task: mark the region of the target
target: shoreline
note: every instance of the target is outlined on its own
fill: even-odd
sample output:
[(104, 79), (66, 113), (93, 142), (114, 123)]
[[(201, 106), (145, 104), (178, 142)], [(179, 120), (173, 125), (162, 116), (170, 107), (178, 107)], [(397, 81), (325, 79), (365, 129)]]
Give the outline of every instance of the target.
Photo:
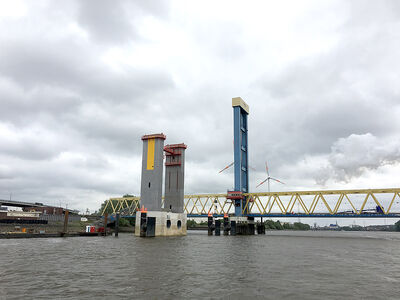
[(0, 239), (13, 239), (34, 238), (46, 238), (65, 237), (76, 237), (83, 236), (87, 237), (96, 236), (103, 236), (103, 234), (101, 233), (76, 232), (75, 232), (70, 232), (72, 233), (65, 233), (67, 234), (61, 233), (0, 233)]

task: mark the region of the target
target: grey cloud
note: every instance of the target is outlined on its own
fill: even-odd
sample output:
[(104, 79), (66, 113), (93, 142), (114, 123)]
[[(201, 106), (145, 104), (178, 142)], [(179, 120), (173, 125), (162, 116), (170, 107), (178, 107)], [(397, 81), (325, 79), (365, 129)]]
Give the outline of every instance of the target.
[[(298, 57), (288, 64), (278, 57), (250, 59), (254, 46), (266, 47), (262, 36), (254, 43), (242, 29), (241, 20), (234, 24), (222, 24), (217, 18), (206, 24), (194, 19), (188, 28), (179, 28), (180, 19), (168, 20), (169, 3), (155, 1), (127, 2), (81, 1), (61, 5), (55, 10), (54, 4), (29, 11), (25, 19), (10, 24), (9, 31), (0, 30), (1, 49), (0, 54), (0, 125), (13, 128), (10, 141), (0, 133), (3, 143), (0, 147), (0, 193), (11, 191), (20, 199), (68, 201), (72, 206), (97, 208), (105, 198), (126, 193), (139, 194), (140, 178), (141, 134), (163, 132), (167, 135), (167, 143), (185, 142), (188, 146), (187, 152), (186, 193), (223, 192), (234, 185), (232, 169), (223, 174), (216, 173), (233, 160), (233, 139), (231, 97), (240, 96), (250, 105), (249, 128), (249, 146), (250, 164), (257, 169), (251, 172), (251, 190), (265, 175), (264, 161), (268, 160), (273, 175), (287, 182), (283, 189), (292, 189), (294, 185), (312, 187), (313, 178), (350, 180), (363, 175), (364, 170), (375, 170), (398, 162), (397, 144), (388, 140), (398, 138), (399, 86), (398, 71), (399, 67), (396, 14), (379, 10), (380, 17), (364, 33), (362, 24), (368, 25), (368, 20), (355, 6), (344, 26), (339, 28), (337, 45), (311, 57)], [(161, 51), (140, 34), (143, 24), (149, 17), (165, 23), (166, 35), (173, 31), (170, 42), (182, 41), (192, 57), (183, 58), (187, 65), (182, 67), (180, 57), (165, 57), (169, 62), (147, 68), (121, 66), (117, 72), (101, 60), (111, 47), (122, 48), (123, 52), (131, 49)], [(255, 62), (265, 69), (265, 75), (253, 82), (245, 68), (252, 68)], [(371, 17), (376, 4), (366, 3), (368, 13)], [(270, 70), (271, 60), (275, 60), (280, 69)], [(241, 76), (239, 81), (230, 74), (234, 68)], [(42, 24), (38, 27), (28, 28), (26, 24)], [(310, 28), (316, 25), (308, 19)]]
[[(134, 171), (129, 167), (129, 163), (133, 159), (125, 160), (125, 164), (117, 165), (110, 165), (110, 161), (106, 156), (86, 153), (69, 153), (43, 162), (25, 160), (24, 164), (18, 163), (19, 158), (7, 158), (9, 164), (14, 166), (13, 171), (8, 170), (0, 164), (0, 174), (6, 174), (0, 180), (0, 191), (11, 191), (15, 197), (23, 197), (32, 199), (38, 199), (42, 198), (43, 201), (53, 201), (49, 195), (58, 190), (70, 191), (67, 195), (58, 194), (57, 197), (62, 197), (69, 200), (70, 205), (73, 201), (78, 208), (83, 204), (73, 199), (75, 197), (81, 197), (86, 193), (92, 191), (101, 194), (114, 195), (118, 195), (123, 191), (131, 191), (131, 185), (136, 182), (133, 176)], [(125, 180), (121, 181), (116, 178), (119, 176), (110, 176), (110, 171), (113, 175), (119, 172), (129, 175), (130, 180)], [(126, 166), (125, 170), (117, 170), (121, 166)], [(0, 160), (4, 162), (4, 156), (0, 154)]]
[(0, 152), (5, 154), (23, 159), (36, 160), (48, 159), (58, 154), (60, 150), (58, 142), (58, 137), (52, 132), (46, 131), (39, 128), (33, 128), (30, 130), (22, 130), (12, 127), (0, 126), (0, 132), (2, 136), (2, 142), (0, 145)]
[(133, 41), (140, 37), (135, 26), (135, 21), (139, 18), (145, 15), (164, 16), (167, 14), (167, 6), (165, 2), (157, 1), (129, 1), (89, 0), (87, 1), (78, 1), (79, 6), (78, 11), (78, 19), (81, 26), (88, 31), (91, 37), (96, 41), (110, 43), (121, 43)]
[(348, 2), (352, 18), (349, 19), (346, 25), (349, 26), (359, 26), (365, 30), (366, 26), (380, 26), (384, 23), (392, 22), (393, 21), (397, 21), (400, 16), (400, 5), (399, 1), (395, 0), (384, 0), (377, 2), (372, 1), (367, 3), (361, 0), (355, 0), (357, 1)]
[(14, 124), (26, 126), (44, 115), (57, 115), (61, 113), (68, 113), (81, 102), (80, 96), (69, 90), (61, 87), (46, 85), (39, 85), (28, 91), (8, 78), (0, 77), (0, 95), (2, 107), (0, 111), (0, 116), (3, 121), (8, 121)]
[(11, 179), (13, 178), (11, 169), (8, 166), (0, 164), (0, 180)]
[(82, 135), (90, 138), (91, 142), (98, 139), (101, 144), (115, 145), (114, 149), (118, 149), (126, 152), (136, 144), (135, 137), (139, 137), (144, 128), (141, 124), (150, 124), (146, 119), (146, 112), (153, 110), (152, 105), (157, 101), (164, 106), (162, 97), (156, 96), (162, 91), (167, 91), (173, 88), (174, 84), (169, 74), (161, 71), (139, 70), (128, 68), (120, 72), (114, 72), (91, 55), (83, 44), (76, 43), (67, 39), (61, 39), (56, 42), (50, 41), (44, 46), (30, 47), (31, 41), (23, 41), (19, 40), (8, 43), (0, 55), (0, 65), (2, 69), (2, 77), (0, 77), (0, 94), (4, 108), (0, 112), (2, 119), (25, 126), (29, 126), (36, 122), (46, 122), (48, 126), (57, 129), (64, 134)]
[[(394, 38), (391, 31), (385, 27), (379, 27), (376, 31), (372, 31), (367, 35), (354, 36), (357, 31), (344, 33), (336, 48), (325, 54), (295, 62), (277, 74), (269, 74), (262, 78), (253, 87), (260, 88), (265, 92), (265, 103), (257, 105), (258, 120), (255, 126), (266, 129), (258, 134), (264, 138), (262, 145), (256, 149), (255, 158), (262, 161), (263, 152), (273, 160), (281, 164), (290, 162), (294, 163), (306, 154), (321, 154), (330, 152), (330, 147), (338, 138), (368, 132), (378, 136), (395, 135), (399, 128), (395, 121), (398, 112), (400, 91), (395, 87), (398, 83), (398, 77), (395, 73), (399, 66), (398, 43)], [(381, 41), (379, 43), (371, 42), (377, 40)], [(266, 118), (261, 120), (261, 114)]]
[(79, 19), (81, 25), (88, 30), (95, 40), (111, 42), (120, 42), (128, 39), (132, 39), (136, 34), (134, 29), (129, 19), (124, 5), (127, 2), (102, 0), (100, 1), (79, 1), (80, 6)]
[(92, 52), (86, 47), (69, 39), (65, 39), (57, 42), (48, 41), (45, 45), (40, 45), (31, 48), (32, 41), (9, 41), (0, 54), (0, 65), (3, 75), (11, 78), (28, 89), (40, 84), (53, 85), (68, 89), (90, 97), (115, 101), (130, 99), (162, 89), (173, 87), (173, 82), (169, 75), (164, 72), (148, 70), (140, 70), (127, 67), (121, 72), (115, 72), (105, 65), (97, 61), (96, 52)]

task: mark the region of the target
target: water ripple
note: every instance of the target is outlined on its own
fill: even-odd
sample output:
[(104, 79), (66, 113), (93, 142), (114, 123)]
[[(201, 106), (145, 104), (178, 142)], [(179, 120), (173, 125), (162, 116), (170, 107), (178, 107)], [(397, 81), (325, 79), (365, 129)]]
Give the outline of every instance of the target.
[(129, 234), (120, 234), (119, 238), (108, 237), (1, 240), (0, 249), (0, 299), (19, 299), (23, 298), (48, 299), (92, 299), (98, 297), (108, 299), (123, 298), (140, 299), (249, 299), (322, 299), (397, 299), (399, 294), (400, 235), (396, 233), (267, 232), (265, 236), (210, 237), (204, 232), (194, 232), (185, 237), (142, 239)]

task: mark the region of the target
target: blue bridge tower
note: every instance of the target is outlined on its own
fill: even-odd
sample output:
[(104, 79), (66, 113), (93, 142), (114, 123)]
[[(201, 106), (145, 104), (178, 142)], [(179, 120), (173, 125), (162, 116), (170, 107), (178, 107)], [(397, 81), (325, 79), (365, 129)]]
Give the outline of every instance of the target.
[(240, 195), (243, 193), (248, 193), (249, 191), (248, 152), (248, 122), (249, 106), (240, 97), (232, 98), (232, 103), (234, 118), (234, 190), (234, 197), (230, 198), (235, 202), (235, 216), (243, 216), (243, 210), (246, 199)]

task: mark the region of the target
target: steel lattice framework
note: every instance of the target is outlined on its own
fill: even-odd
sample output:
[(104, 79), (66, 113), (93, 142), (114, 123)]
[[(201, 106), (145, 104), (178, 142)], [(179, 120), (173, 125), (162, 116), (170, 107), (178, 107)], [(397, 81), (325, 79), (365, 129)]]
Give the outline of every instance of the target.
[(140, 208), (140, 198), (138, 197), (124, 197), (122, 198), (112, 198), (108, 199), (101, 213), (103, 216), (109, 209), (110, 208), (112, 212), (113, 213), (119, 212), (122, 215), (130, 216), (131, 215), (135, 215), (136, 211)]
[[(286, 217), (394, 217), (400, 218), (400, 188), (392, 188), (388, 189), (339, 190), (304, 191), (257, 193), (244, 194), (247, 199), (243, 208), (243, 212), (248, 211), (247, 216)], [(215, 216), (222, 216), (225, 214), (234, 215), (234, 204), (231, 200), (227, 199), (227, 194), (202, 194), (200, 195), (185, 195), (184, 210), (188, 217), (206, 217), (210, 212)], [(136, 211), (140, 208), (140, 200), (137, 196), (127, 198), (112, 198), (108, 200), (102, 212), (103, 215), (110, 207), (113, 213), (118, 212), (122, 215), (129, 216), (134, 215)]]

